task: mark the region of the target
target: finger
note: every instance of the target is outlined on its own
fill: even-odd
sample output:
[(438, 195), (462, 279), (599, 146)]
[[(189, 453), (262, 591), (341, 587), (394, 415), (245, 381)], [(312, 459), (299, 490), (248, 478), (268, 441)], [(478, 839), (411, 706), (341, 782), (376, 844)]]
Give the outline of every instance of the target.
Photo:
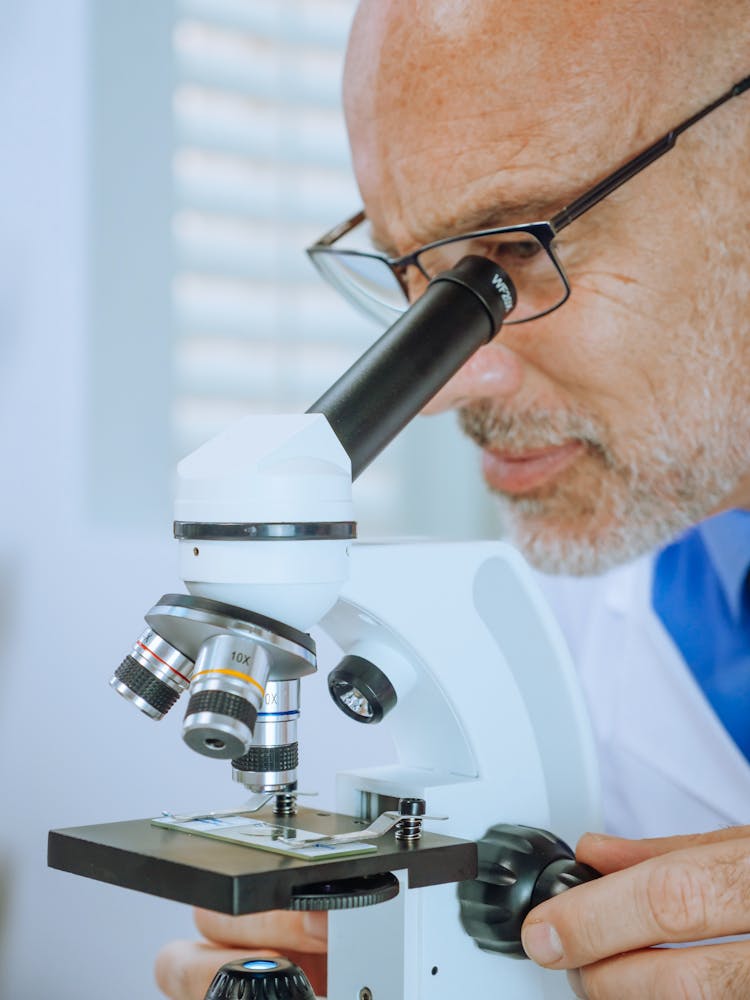
[[(279, 951), (271, 948), (227, 948), (207, 942), (175, 941), (164, 947), (157, 956), (155, 967), (155, 978), (160, 990), (171, 1000), (204, 1000), (206, 992), (217, 970), (225, 963), (259, 957), (279, 957)], [(326, 992), (326, 955), (309, 956), (289, 950), (283, 955), (302, 968), (308, 977), (315, 994), (323, 997)]]
[(545, 902), (531, 911), (522, 928), (523, 943), (528, 955), (540, 964), (554, 968), (577, 968), (625, 952), (667, 942), (686, 942), (746, 932), (750, 929), (747, 901), (750, 891), (750, 840), (734, 840), (724, 843), (703, 845), (661, 856), (572, 889)]
[(750, 946), (746, 941), (727, 944), (676, 949), (651, 949), (617, 957), (580, 970), (571, 985), (578, 996), (591, 1000), (745, 1000), (750, 994)]
[(580, 839), (576, 848), (576, 859), (594, 867), (604, 875), (638, 863), (647, 859), (689, 847), (723, 842), (744, 838), (750, 838), (750, 826), (724, 828), (702, 834), (633, 840), (588, 832)]
[(327, 950), (327, 914), (323, 912), (302, 913), (287, 911), (278, 911), (240, 916), (231, 916), (197, 908), (193, 913), (197, 929), (209, 940), (219, 944), (242, 947), (269, 947), (306, 953), (321, 954)]

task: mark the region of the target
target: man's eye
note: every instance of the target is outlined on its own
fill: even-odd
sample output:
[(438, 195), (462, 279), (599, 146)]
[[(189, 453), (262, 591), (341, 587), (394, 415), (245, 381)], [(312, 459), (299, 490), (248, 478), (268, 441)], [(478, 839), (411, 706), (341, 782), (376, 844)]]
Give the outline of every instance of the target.
[(519, 240), (513, 241), (504, 241), (496, 244), (491, 249), (491, 256), (499, 262), (505, 261), (522, 261), (530, 259), (538, 255), (541, 251), (541, 245), (534, 240)]

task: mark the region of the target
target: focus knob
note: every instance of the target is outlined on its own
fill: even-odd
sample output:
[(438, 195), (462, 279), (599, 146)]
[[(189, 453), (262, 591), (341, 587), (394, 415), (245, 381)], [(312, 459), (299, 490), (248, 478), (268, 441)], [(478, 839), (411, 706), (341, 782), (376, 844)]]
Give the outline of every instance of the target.
[(365, 907), (395, 898), (399, 892), (399, 881), (391, 872), (372, 875), (355, 877), (310, 885), (293, 889), (288, 908), (297, 911), (322, 910), (339, 910)]
[(574, 886), (597, 878), (601, 874), (589, 866), (577, 862), (573, 852), (564, 841), (545, 830), (515, 825), (500, 824), (490, 828), (478, 843), (478, 875), (476, 879), (459, 883), (459, 894), (462, 926), (482, 949), (521, 958), (526, 957), (521, 944), (521, 927), (530, 910), (552, 896)]
[(226, 964), (219, 969), (211, 984), (204, 1000), (262, 1000), (315, 1000), (312, 988), (307, 978), (300, 968), (285, 958), (276, 957), (264, 959), (246, 959)]

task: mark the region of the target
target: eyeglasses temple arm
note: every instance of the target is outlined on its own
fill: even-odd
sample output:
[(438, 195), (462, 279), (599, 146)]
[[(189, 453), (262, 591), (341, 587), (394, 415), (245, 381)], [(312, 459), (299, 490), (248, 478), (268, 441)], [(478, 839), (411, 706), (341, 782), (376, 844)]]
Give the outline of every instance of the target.
[(560, 231), (673, 147), (679, 135), (728, 100), (750, 89), (750, 75), (736, 84), (728, 91), (712, 103), (683, 122), (643, 151), (564, 208), (551, 219), (550, 223), (556, 231)]
[(366, 216), (364, 210), (360, 209), (355, 215), (336, 226), (321, 237), (317, 242), (307, 249), (308, 254), (322, 247), (328, 247), (332, 245), (358, 225), (363, 222)]

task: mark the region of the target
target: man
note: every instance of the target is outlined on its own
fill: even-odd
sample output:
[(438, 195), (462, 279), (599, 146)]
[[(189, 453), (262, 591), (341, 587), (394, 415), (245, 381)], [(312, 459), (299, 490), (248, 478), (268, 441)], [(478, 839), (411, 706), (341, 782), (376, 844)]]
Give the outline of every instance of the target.
[[(750, 20), (743, 0), (611, 0), (607, 3), (492, 0), (363, 0), (355, 22), (345, 72), (345, 105), (356, 172), (376, 251), (398, 263), (392, 266), (412, 299), (424, 286), (427, 274), (451, 262), (449, 246), (409, 254), (442, 238), (556, 218), (556, 259), (534, 227), (474, 239), (454, 248), (496, 254), (520, 288), (516, 318), (454, 378), (432, 406), (457, 408), (465, 430), (483, 447), (484, 478), (504, 503), (512, 538), (537, 568), (562, 574), (600, 574), (678, 536), (691, 525), (721, 510), (750, 507), (749, 267), (745, 258), (750, 235), (750, 96), (737, 93), (712, 110), (711, 104), (750, 74)], [(578, 846), (578, 856), (609, 876), (547, 902), (529, 914), (523, 941), (530, 957), (551, 968), (569, 969), (574, 991), (593, 1000), (747, 998), (750, 994), (750, 943), (743, 941), (669, 950), (648, 947), (750, 932), (750, 827), (679, 839), (629, 841), (587, 835)], [(200, 913), (197, 924), (213, 944), (171, 946), (160, 958), (158, 978), (168, 996), (200, 998), (212, 971), (239, 948), (276, 946), (319, 973), (326, 943), (322, 916), (284, 914), (234, 920)], [(639, 164), (627, 183), (600, 200), (596, 184), (680, 124), (706, 109), (670, 151)], [(663, 619), (680, 649), (684, 640), (665, 605)], [(665, 554), (666, 581), (680, 575)], [(750, 539), (745, 531), (744, 568), (750, 563)], [(587, 211), (577, 199), (594, 188)], [(347, 238), (364, 239), (355, 226)]]

